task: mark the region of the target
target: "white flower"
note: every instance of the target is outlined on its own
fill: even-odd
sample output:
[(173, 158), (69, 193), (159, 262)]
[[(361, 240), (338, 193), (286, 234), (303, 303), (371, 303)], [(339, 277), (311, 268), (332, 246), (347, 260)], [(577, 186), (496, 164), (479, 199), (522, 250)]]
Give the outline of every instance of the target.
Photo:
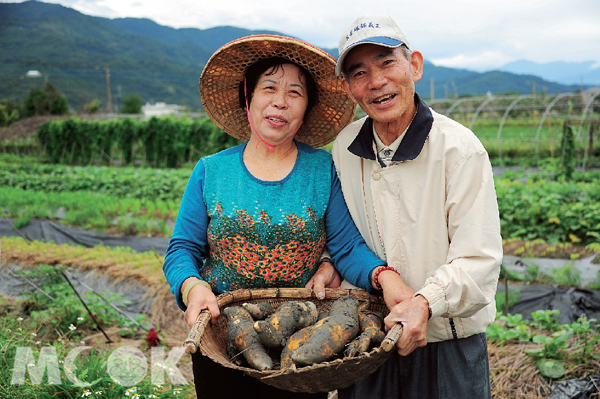
[(69, 330), (73, 331), (77, 329), (77, 327), (72, 324), (69, 326)]
[(35, 367), (35, 364), (31, 363), (26, 366), (30, 367)]
[(34, 332), (32, 333), (31, 333), (33, 337), (36, 337), (37, 335), (38, 334)]
[(84, 318), (80, 316), (80, 317), (77, 318), (78, 321), (83, 321), (84, 319)]
[(98, 395), (102, 394), (104, 392), (100, 390), (101, 391), (96, 391), (95, 394)]
[(20, 321), (25, 320), (21, 317), (18, 317), (17, 320)]
[(82, 397), (86, 397), (91, 395), (92, 394), (91, 391), (85, 390), (82, 395)]

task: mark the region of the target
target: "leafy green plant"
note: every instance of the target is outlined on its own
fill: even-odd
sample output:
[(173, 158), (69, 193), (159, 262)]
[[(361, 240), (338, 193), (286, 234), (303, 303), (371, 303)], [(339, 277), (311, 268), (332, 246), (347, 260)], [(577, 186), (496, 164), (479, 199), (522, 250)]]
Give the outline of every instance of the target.
[(40, 335), (51, 334), (55, 332), (59, 334), (79, 334), (80, 329), (92, 330), (97, 328), (96, 321), (106, 327), (113, 325), (124, 326), (130, 326), (130, 321), (105, 301), (107, 301), (118, 307), (128, 305), (128, 301), (123, 300), (123, 295), (106, 291), (99, 296), (90, 291), (86, 291), (81, 295), (87, 306), (93, 313), (94, 318), (86, 312), (86, 308), (71, 287), (62, 274), (63, 266), (51, 266), (42, 264), (34, 269), (27, 269), (16, 272), (36, 284), (42, 291), (37, 289), (24, 293), (23, 311), (31, 317), (32, 325), (40, 331)]
[(551, 271), (550, 279), (552, 283), (555, 283), (568, 286), (577, 286), (581, 285), (581, 272), (575, 268), (573, 264), (570, 263), (560, 268), (553, 268)]
[(497, 318), (497, 319), (501, 321), (505, 321), (507, 326), (510, 327), (514, 328), (518, 326), (523, 325), (527, 326), (528, 322), (524, 319), (522, 314), (509, 314), (507, 315), (502, 315)]
[(535, 363), (537, 367), (540, 372), (540, 374), (546, 377), (554, 379), (558, 379), (564, 376), (566, 372), (565, 369), (564, 363), (556, 360), (542, 359)]
[(139, 94), (132, 93), (126, 95), (122, 98), (122, 102), (123, 106), (120, 110), (120, 113), (127, 114), (138, 114), (142, 113), (142, 100)]
[(597, 324), (598, 320), (593, 318), (589, 319), (586, 316), (578, 319), (576, 323), (571, 323), (568, 327), (570, 328), (581, 343), (581, 347), (573, 349), (572, 356), (578, 356), (581, 363), (585, 362), (586, 357), (590, 356), (595, 359), (600, 359), (600, 355), (593, 353), (595, 343), (600, 342), (600, 335), (598, 335), (595, 327)]
[[(594, 357), (592, 351), (599, 340), (594, 326), (595, 320), (580, 319), (577, 323), (559, 326), (555, 316), (560, 311), (550, 310), (532, 312), (533, 321), (529, 323), (520, 315), (501, 315), (499, 311), (496, 322), (488, 327), (485, 335), (491, 340), (501, 342), (516, 339), (523, 342), (531, 341), (541, 346), (527, 349), (524, 352), (535, 358), (540, 359), (535, 363), (542, 374), (550, 378), (561, 378), (565, 373), (563, 361), (568, 358), (572, 358), (583, 364), (590, 357)], [(565, 350), (572, 346), (579, 348), (568, 356)], [(550, 331), (550, 336), (542, 333), (533, 334), (531, 327), (539, 331)], [(576, 338), (576, 343), (570, 343), (571, 338)]]
[[(506, 296), (505, 292), (497, 292), (495, 297), (496, 303), (496, 308), (498, 312), (503, 313), (506, 308)], [(510, 290), (509, 288), (508, 295), (508, 308), (510, 309), (521, 297), (521, 292), (517, 290)]]
[[(170, 382), (159, 384), (153, 383), (152, 376), (155, 367), (163, 367), (159, 364), (153, 364), (141, 381), (132, 386), (116, 381), (109, 369), (110, 349), (92, 347), (81, 352), (70, 365), (75, 367), (68, 367), (66, 361), (78, 343), (76, 335), (73, 331), (48, 339), (40, 336), (37, 324), (33, 322), (29, 316), (13, 312), (6, 314), (0, 314), (0, 368), (0, 398), (20, 399), (39, 398), (44, 399), (59, 398), (106, 398), (113, 399), (129, 397), (138, 398), (195, 398), (192, 384), (176, 385)], [(13, 381), (13, 373), (18, 366), (17, 348), (24, 348), (31, 351), (30, 365), (25, 365), (26, 369), (21, 380)], [(49, 373), (34, 373), (34, 369), (43, 367), (40, 356), (43, 351), (52, 353), (58, 375), (53, 373), (53, 378), (58, 378), (50, 383)]]
[[(526, 182), (497, 179), (496, 184), (501, 221), (502, 235), (506, 238), (516, 238), (526, 240), (542, 239), (550, 243), (575, 243), (579, 245), (587, 245), (600, 241), (600, 236), (597, 228), (600, 222), (600, 187), (597, 174), (589, 176), (597, 183), (587, 183), (578, 175), (574, 175), (573, 182), (537, 180), (532, 177)], [(526, 256), (526, 248), (522, 248), (522, 254)]]
[(597, 278), (596, 281), (588, 285), (588, 288), (596, 290), (600, 290), (600, 269), (597, 274)]
[[(179, 119), (168, 117), (152, 117), (147, 121), (141, 122), (131, 118), (103, 121), (81, 121), (73, 118), (69, 121), (55, 121), (42, 124), (39, 128), (36, 137), (50, 162), (85, 165), (90, 163), (95, 159), (97, 163), (111, 164), (118, 155), (122, 159), (121, 165), (131, 165), (135, 160), (154, 167), (176, 168), (196, 160), (203, 156), (212, 154), (241, 142), (231, 137), (215, 126), (209, 118), (193, 121), (183, 118)], [(135, 106), (126, 108), (133, 111)]]
[(533, 336), (532, 340), (534, 343), (541, 344), (542, 348), (528, 349), (525, 350), (526, 353), (532, 356), (547, 359), (564, 359), (565, 357), (562, 351), (570, 346), (567, 341), (573, 334), (573, 330), (567, 329), (565, 330), (557, 331), (548, 336), (544, 334), (538, 334)]
[(575, 143), (573, 129), (568, 119), (564, 124), (563, 131), (563, 135), (561, 141), (561, 161), (560, 176), (566, 180), (571, 180), (575, 169)]
[(538, 310), (531, 313), (531, 315), (533, 320), (531, 324), (534, 327), (540, 330), (548, 330), (552, 332), (556, 331), (559, 327), (558, 321), (555, 315), (561, 314), (559, 310)]
[(19, 214), (18, 217), (13, 220), (14, 228), (18, 229), (22, 228), (26, 226), (30, 223), (32, 214), (32, 210), (28, 209), (26, 209), (26, 210)]
[(542, 276), (539, 265), (535, 264), (532, 264), (527, 266), (527, 268), (525, 272), (524, 279), (526, 281), (532, 282), (539, 281), (541, 280)]
[(56, 87), (49, 82), (46, 82), (44, 88), (31, 88), (27, 96), (24, 101), (24, 108), (25, 116), (44, 115), (63, 115), (68, 113), (68, 103), (66, 97), (59, 92)]
[(0, 103), (0, 127), (8, 126), (19, 118), (19, 114), (18, 110), (15, 109), (9, 110), (6, 105)]
[(486, 336), (493, 341), (499, 341), (501, 342), (516, 339), (522, 342), (530, 341), (532, 335), (530, 327), (528, 325), (527, 321), (523, 320), (523, 316), (520, 314), (514, 314), (502, 315), (500, 311), (497, 314), (496, 323), (490, 325), (486, 331)]

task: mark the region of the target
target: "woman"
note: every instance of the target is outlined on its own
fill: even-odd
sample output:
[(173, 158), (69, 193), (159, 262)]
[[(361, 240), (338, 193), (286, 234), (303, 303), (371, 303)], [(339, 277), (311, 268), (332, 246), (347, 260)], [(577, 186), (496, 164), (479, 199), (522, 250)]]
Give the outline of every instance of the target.
[[(204, 108), (215, 124), (231, 135), (247, 142), (200, 160), (194, 169), (182, 200), (173, 235), (168, 248), (163, 269), (180, 308), (185, 311), (185, 320), (190, 326), (202, 310), (209, 309), (213, 323), (220, 314), (215, 295), (242, 288), (287, 287), (310, 287), (320, 294), (325, 286), (338, 287), (340, 279), (331, 263), (319, 261), (326, 245), (343, 277), (359, 287), (372, 290), (371, 273), (377, 267), (385, 264), (369, 250), (355, 227), (346, 207), (330, 154), (326, 151), (313, 148), (328, 144), (354, 116), (354, 106), (344, 93), (340, 81), (334, 74), (334, 59), (321, 50), (301, 41), (279, 36), (260, 35), (242, 38), (224, 46), (211, 57), (202, 74), (199, 85)], [(198, 397), (246, 397), (249, 393), (257, 397), (324, 397), (328, 395), (306, 395), (277, 390), (239, 372), (221, 366), (196, 353), (193, 357), (195, 382)]]

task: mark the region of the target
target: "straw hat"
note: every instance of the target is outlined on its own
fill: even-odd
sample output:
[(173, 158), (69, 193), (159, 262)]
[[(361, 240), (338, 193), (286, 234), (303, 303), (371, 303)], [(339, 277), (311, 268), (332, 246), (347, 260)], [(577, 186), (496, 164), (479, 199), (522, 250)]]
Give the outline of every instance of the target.
[(230, 135), (243, 141), (250, 139), (251, 131), (246, 111), (240, 107), (238, 88), (248, 67), (263, 58), (282, 57), (300, 65), (310, 72), (317, 85), (317, 102), (310, 112), (308, 117), (296, 134), (295, 139), (315, 147), (320, 147), (331, 142), (342, 129), (353, 120), (356, 107), (342, 88), (341, 79), (334, 74), (335, 59), (319, 48), (297, 39), (274, 35), (252, 35), (233, 41), (223, 46), (212, 55), (201, 74), (199, 85), (201, 99), (205, 110), (214, 123)]

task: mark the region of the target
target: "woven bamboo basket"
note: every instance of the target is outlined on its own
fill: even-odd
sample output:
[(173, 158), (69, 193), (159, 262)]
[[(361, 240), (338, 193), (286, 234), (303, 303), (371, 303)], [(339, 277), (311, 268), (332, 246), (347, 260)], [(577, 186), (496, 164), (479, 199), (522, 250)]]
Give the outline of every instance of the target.
[[(199, 347), (202, 353), (223, 366), (242, 371), (266, 384), (288, 391), (309, 393), (328, 392), (347, 387), (357, 382), (376, 370), (388, 357), (402, 333), (401, 325), (397, 325), (387, 333), (386, 338), (380, 346), (358, 356), (349, 358), (340, 358), (319, 364), (292, 369), (261, 371), (252, 368), (239, 366), (231, 361), (227, 353), (226, 317), (219, 317), (218, 322), (208, 327), (210, 316), (209, 312), (202, 312), (198, 318), (184, 344), (188, 353), (195, 353)], [(320, 312), (328, 311), (333, 301), (349, 294), (355, 296), (361, 304), (367, 303), (368, 309), (386, 315), (388, 311), (382, 297), (374, 296), (362, 290), (326, 289), (324, 300), (318, 300), (311, 289), (289, 288), (274, 288), (272, 289), (244, 289), (222, 294), (217, 297), (220, 310), (245, 303), (254, 303), (269, 302), (275, 307), (290, 300), (312, 301)]]

